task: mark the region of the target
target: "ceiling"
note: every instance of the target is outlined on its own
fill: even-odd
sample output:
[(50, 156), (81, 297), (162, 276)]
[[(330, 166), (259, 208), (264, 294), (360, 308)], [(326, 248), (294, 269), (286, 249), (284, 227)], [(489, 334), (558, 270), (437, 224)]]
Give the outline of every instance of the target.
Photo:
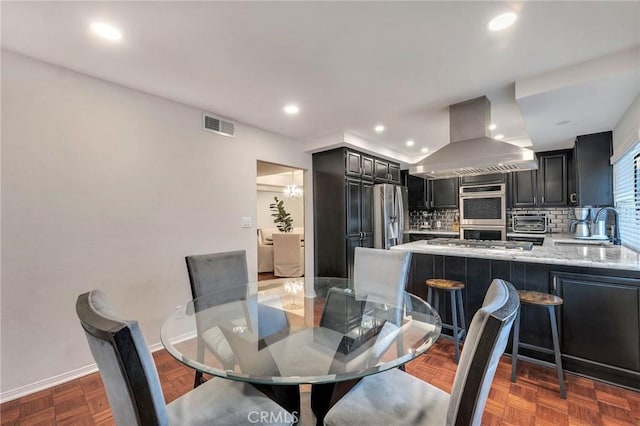
[[(552, 149), (568, 143), (576, 135), (612, 129), (637, 93), (640, 35), (640, 2), (299, 2), (3, 2), (2, 7), (2, 47), (16, 52), (297, 139), (306, 150), (345, 142), (338, 135), (348, 133), (372, 150), (408, 164), (424, 158), (423, 147), (432, 152), (449, 142), (448, 105), (486, 94), (492, 103), (492, 117), (505, 141), (540, 150)], [(602, 62), (608, 55), (624, 51), (632, 66), (618, 71), (625, 75), (620, 82), (606, 67), (595, 67), (587, 81), (547, 78), (546, 86), (535, 79), (587, 63)], [(89, 24), (96, 19), (119, 27), (124, 37), (117, 44), (100, 39), (89, 33)], [(493, 16), (508, 9), (520, 13), (515, 25), (501, 32), (487, 32), (486, 25)], [(283, 106), (290, 102), (298, 103), (301, 112), (295, 116), (284, 115)], [(537, 88), (518, 98), (520, 83)], [(381, 122), (387, 129), (378, 135), (372, 128)], [(412, 148), (404, 145), (408, 139), (416, 141)], [(564, 126), (555, 123), (568, 120), (572, 122)]]

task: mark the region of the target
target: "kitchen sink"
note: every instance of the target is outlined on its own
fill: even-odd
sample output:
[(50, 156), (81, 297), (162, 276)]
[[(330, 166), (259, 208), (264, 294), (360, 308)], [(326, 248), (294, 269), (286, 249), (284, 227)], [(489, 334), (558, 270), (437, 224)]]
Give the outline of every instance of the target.
[(559, 239), (553, 241), (553, 245), (568, 245), (586, 247), (592, 247), (609, 248), (616, 247), (610, 241), (606, 240), (594, 240), (572, 239)]

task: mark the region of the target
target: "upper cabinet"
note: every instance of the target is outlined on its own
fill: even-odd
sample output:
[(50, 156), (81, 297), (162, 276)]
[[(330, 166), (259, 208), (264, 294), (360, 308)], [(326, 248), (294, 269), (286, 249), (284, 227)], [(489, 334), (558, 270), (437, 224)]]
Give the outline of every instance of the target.
[(376, 183), (382, 183), (401, 184), (400, 167), (398, 163), (389, 162), (385, 160), (381, 159), (375, 159), (374, 166), (374, 175)]
[(538, 153), (538, 170), (516, 172), (510, 173), (508, 191), (509, 205), (514, 208), (535, 207), (560, 207), (568, 205), (568, 192), (570, 177), (569, 166), (571, 158), (571, 151), (561, 150)]
[(553, 151), (549, 152), (541, 153), (538, 156), (539, 165), (538, 176), (538, 205), (541, 207), (559, 207), (568, 205), (568, 151)]
[(374, 161), (373, 157), (354, 151), (346, 150), (345, 159), (345, 171), (348, 176), (357, 177), (364, 179), (373, 180), (374, 176)]
[(408, 202), (409, 208), (424, 208), (429, 207), (430, 198), (429, 197), (427, 180), (421, 177), (409, 175), (405, 169), (402, 173), (402, 185), (408, 187)]
[(571, 202), (581, 206), (613, 206), (613, 175), (610, 160), (612, 153), (612, 131), (580, 136), (576, 138), (573, 154), (573, 161), (575, 165), (575, 194), (571, 194)]
[(514, 172), (510, 174), (510, 185), (508, 186), (510, 194), (511, 206), (516, 208), (531, 207), (537, 206), (537, 170), (530, 170), (528, 171)]
[(459, 178), (450, 178), (448, 179), (435, 179), (428, 182), (430, 185), (429, 191), (431, 198), (430, 207), (436, 209), (451, 209), (458, 208), (459, 202)]

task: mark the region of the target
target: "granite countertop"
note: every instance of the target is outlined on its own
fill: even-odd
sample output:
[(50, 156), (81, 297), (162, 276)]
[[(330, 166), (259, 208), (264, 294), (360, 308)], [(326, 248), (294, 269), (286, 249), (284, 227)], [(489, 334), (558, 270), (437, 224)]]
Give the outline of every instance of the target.
[(493, 259), (512, 261), (563, 265), (636, 271), (640, 271), (640, 254), (625, 247), (609, 245), (604, 247), (587, 242), (583, 244), (568, 244), (556, 245), (556, 243), (566, 241), (571, 242), (575, 240), (571, 234), (537, 234), (545, 237), (543, 246), (533, 246), (532, 251), (516, 250), (455, 247), (427, 245), (427, 241), (416, 241), (392, 247), (393, 250), (407, 250), (417, 253)]

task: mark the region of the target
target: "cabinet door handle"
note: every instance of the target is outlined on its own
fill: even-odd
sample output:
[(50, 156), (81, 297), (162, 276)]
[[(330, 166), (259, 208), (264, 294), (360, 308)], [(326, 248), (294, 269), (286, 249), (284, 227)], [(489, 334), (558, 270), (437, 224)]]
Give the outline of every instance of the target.
[(541, 198), (541, 203), (544, 204), (545, 202), (545, 198), (543, 195)]
[(557, 276), (553, 276), (552, 279), (552, 289), (554, 293), (557, 291)]
[(577, 202), (577, 193), (571, 193), (570, 196), (570, 202), (575, 203)]

